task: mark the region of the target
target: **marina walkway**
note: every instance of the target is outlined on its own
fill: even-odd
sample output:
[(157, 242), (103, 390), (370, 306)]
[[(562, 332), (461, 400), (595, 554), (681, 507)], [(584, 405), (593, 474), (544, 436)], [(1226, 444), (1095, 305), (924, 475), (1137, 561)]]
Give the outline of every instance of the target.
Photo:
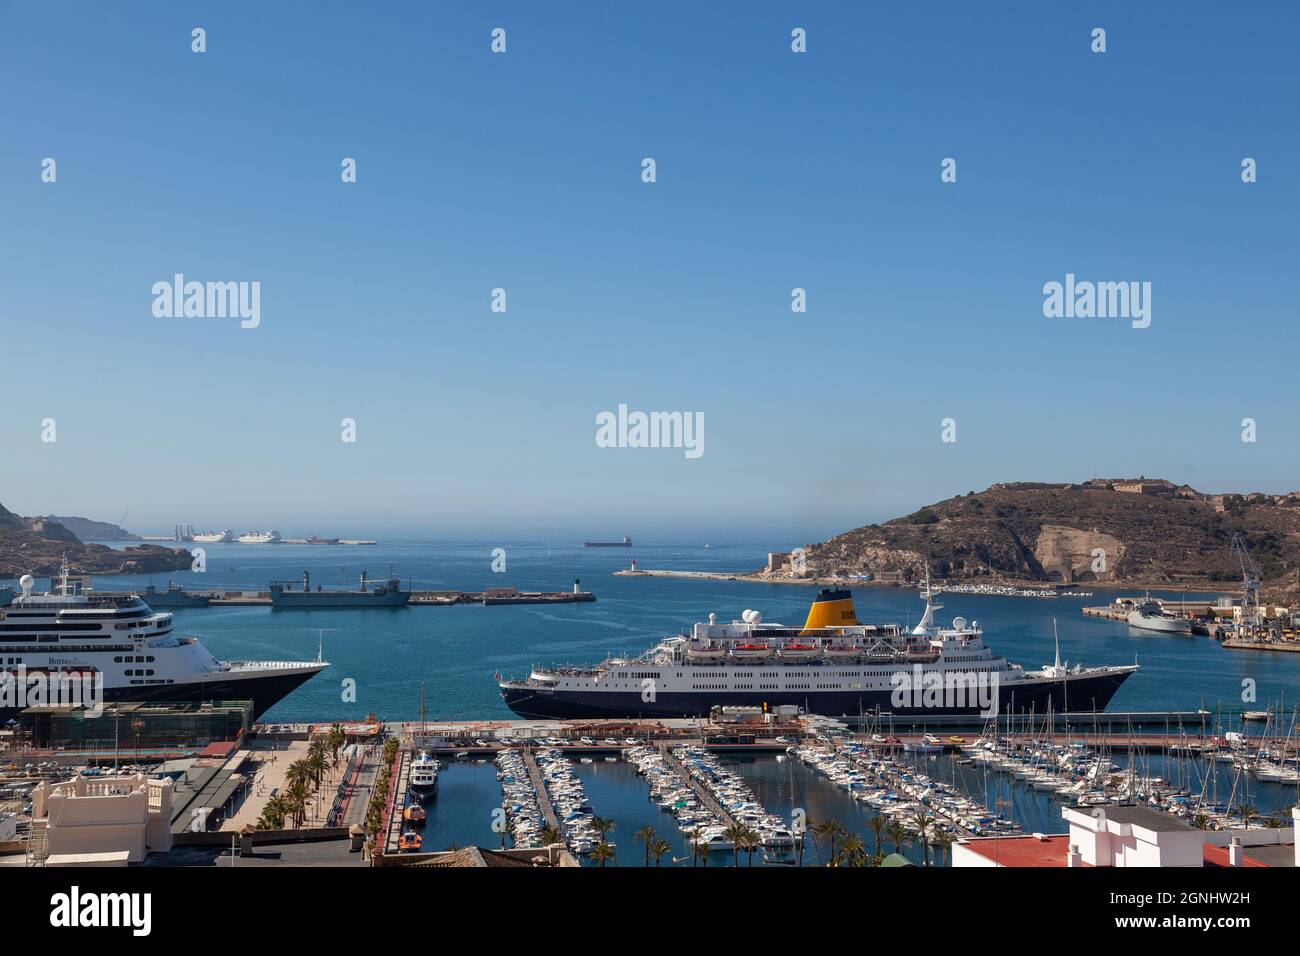
[(393, 800), (388, 820), (388, 826), (385, 838), (385, 853), (395, 854), (399, 852), (399, 842), (403, 829), (403, 812), (406, 806), (406, 799), (408, 787), (408, 778), (411, 755), (409, 751), (404, 750), (399, 753), (397, 768), (397, 778), (393, 794)]
[(668, 746), (660, 744), (660, 751), (665, 761), (695, 793), (700, 802), (720, 819), (726, 827), (733, 827), (736, 823), (735, 819), (720, 805), (709, 790), (700, 783), (683, 763), (675, 757)]
[(522, 754), (530, 779), (537, 795), (538, 804), (546, 824), (554, 828), (557, 833), (564, 833), (556, 815), (540, 771), (530, 751), (525, 749)]

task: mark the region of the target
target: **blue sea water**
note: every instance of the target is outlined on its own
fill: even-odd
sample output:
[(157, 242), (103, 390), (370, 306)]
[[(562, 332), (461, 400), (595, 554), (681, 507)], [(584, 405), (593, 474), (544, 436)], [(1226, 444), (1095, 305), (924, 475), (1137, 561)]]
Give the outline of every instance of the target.
[[(393, 570), (420, 590), (513, 586), (530, 590), (566, 590), (578, 579), (598, 596), (596, 603), (549, 606), (473, 606), (299, 611), (254, 607), (183, 609), (175, 612), (179, 632), (198, 636), (216, 656), (228, 659), (313, 659), (320, 644), (331, 667), (268, 712), (267, 719), (280, 721), (350, 719), (374, 713), (388, 720), (416, 719), (423, 683), (428, 718), (483, 719), (512, 717), (501, 702), (492, 674), (523, 675), (532, 664), (592, 663), (612, 653), (636, 653), (716, 612), (721, 620), (737, 619), (745, 608), (759, 609), (766, 620), (801, 624), (814, 590), (806, 586), (612, 575), (637, 558), (639, 568), (747, 572), (766, 562), (763, 544), (637, 543), (630, 549), (589, 549), (562, 541), (386, 541), (375, 547), (284, 545), (207, 545), (207, 571), (152, 576), (159, 588), (170, 578), (183, 586), (265, 589), (270, 579), (298, 579), (308, 569), (315, 584), (354, 586), (363, 568), (374, 578)], [(1300, 702), (1300, 654), (1229, 650), (1208, 638), (1137, 632), (1123, 623), (1083, 617), (1082, 606), (1108, 603), (1113, 592), (1097, 591), (1094, 597), (1042, 599), (944, 594), (941, 620), (959, 615), (982, 622), (987, 643), (1013, 661), (1032, 669), (1054, 660), (1053, 619), (1058, 623), (1062, 660), (1090, 665), (1138, 662), (1142, 667), (1116, 694), (1111, 710), (1263, 709), (1267, 705)], [(922, 609), (916, 590), (865, 586), (854, 590), (858, 614), (863, 621), (915, 623)], [(99, 578), (105, 588), (148, 583), (146, 576)], [(506, 572), (491, 571), (493, 548), (506, 550)], [(357, 701), (343, 702), (343, 680), (356, 680)], [(1243, 686), (1255, 688), (1255, 701), (1242, 702)]]
[[(611, 653), (634, 653), (714, 612), (726, 621), (754, 607), (769, 621), (802, 622), (813, 591), (809, 587), (612, 575), (635, 558), (641, 568), (744, 572), (764, 564), (767, 549), (762, 543), (640, 543), (629, 549), (589, 549), (560, 541), (386, 541), (375, 547), (208, 545), (206, 572), (153, 576), (158, 587), (169, 578), (188, 587), (264, 589), (270, 579), (297, 579), (306, 568), (321, 585), (354, 585), (362, 569), (379, 578), (391, 567), (417, 588), (477, 590), (501, 585), (533, 590), (567, 590), (576, 578), (599, 597), (593, 605), (417, 607), (394, 610), (278, 611), (263, 607), (206, 608), (174, 611), (180, 632), (198, 636), (219, 658), (314, 659), (319, 643), (332, 666), (273, 709), (266, 719), (281, 721), (351, 719), (374, 713), (387, 720), (416, 719), (423, 684), (428, 718), (488, 719), (512, 717), (500, 701), (492, 674), (523, 674), (533, 663), (591, 663)], [(1062, 659), (1090, 664), (1140, 662), (1141, 668), (1112, 701), (1111, 710), (1241, 710), (1243, 680), (1255, 681), (1258, 696), (1248, 709), (1300, 700), (1300, 655), (1227, 650), (1209, 638), (1157, 635), (1081, 615), (1083, 605), (1108, 603), (1112, 592), (1097, 591), (1092, 598), (1035, 599), (944, 595), (941, 620), (960, 615), (983, 623), (987, 642), (1012, 660), (1033, 669), (1054, 659), (1053, 618), (1058, 622)], [(650, 802), (646, 785), (627, 763), (598, 761), (576, 767), (595, 812), (615, 820), (616, 865), (643, 865), (644, 851), (633, 835), (644, 826), (653, 827), (673, 848), (661, 865), (691, 866), (690, 851), (672, 817)], [(799, 760), (770, 756), (724, 756), (746, 780), (764, 805), (788, 821), (797, 807), (813, 820), (837, 819), (873, 849), (868, 810)], [(499, 845), (491, 820), (502, 794), (491, 762), (449, 761), (435, 796), (424, 802), (429, 814), (425, 837), (430, 846)], [(1062, 832), (1060, 802), (1000, 775), (987, 775), (943, 757), (919, 758), (926, 774), (956, 784), (991, 807), (998, 800), (1027, 831)], [(864, 621), (914, 623), (923, 609), (915, 590), (863, 586), (854, 591), (859, 617)], [(1296, 788), (1252, 781), (1216, 767), (1218, 795), (1270, 812), (1295, 802)], [(1193, 761), (1141, 758), (1141, 772), (1198, 785)], [(810, 839), (805, 848), (804, 863), (821, 863), (830, 848)], [(99, 579), (101, 586), (115, 588), (148, 583), (144, 576)], [(357, 681), (358, 700), (344, 703), (340, 688), (347, 677)], [(492, 550), (506, 549), (506, 573), (491, 571)], [(709, 866), (732, 865), (732, 853), (713, 853)], [(907, 846), (905, 855), (919, 863), (921, 850)]]

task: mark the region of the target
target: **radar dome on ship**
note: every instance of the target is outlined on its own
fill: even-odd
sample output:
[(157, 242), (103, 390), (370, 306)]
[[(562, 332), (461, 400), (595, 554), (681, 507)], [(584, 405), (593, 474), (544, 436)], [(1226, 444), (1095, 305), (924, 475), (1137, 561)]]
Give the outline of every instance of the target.
[(24, 592), (29, 592), (34, 587), (35, 579), (31, 574), (24, 574), (19, 581), (20, 586)]

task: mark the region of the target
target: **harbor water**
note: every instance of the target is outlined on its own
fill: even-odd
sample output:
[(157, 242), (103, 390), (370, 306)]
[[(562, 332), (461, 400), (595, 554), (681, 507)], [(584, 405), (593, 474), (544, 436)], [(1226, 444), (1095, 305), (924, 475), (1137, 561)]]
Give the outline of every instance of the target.
[[(175, 610), (177, 631), (196, 636), (222, 659), (314, 659), (319, 646), (332, 666), (277, 705), (265, 718), (270, 721), (357, 719), (374, 712), (386, 720), (415, 720), (423, 683), (429, 719), (505, 719), (513, 716), (501, 702), (493, 674), (523, 676), (533, 664), (591, 664), (611, 654), (634, 654), (716, 612), (720, 620), (737, 619), (747, 607), (762, 611), (765, 621), (802, 624), (815, 589), (808, 586), (612, 575), (635, 558), (641, 568), (730, 572), (751, 571), (766, 562), (766, 544), (636, 544), (630, 549), (587, 549), (564, 542), (385, 542), (373, 547), (215, 544), (206, 546), (207, 571), (152, 575), (159, 588), (169, 579), (188, 588), (265, 589), (269, 580), (300, 578), (304, 568), (323, 586), (354, 586), (362, 569), (377, 577), (392, 568), (415, 589), (479, 589), (508, 586), (529, 590), (568, 590), (576, 578), (599, 599), (591, 604), (424, 607), (397, 609), (278, 610), (260, 605)], [(992, 649), (1031, 670), (1054, 660), (1053, 619), (1058, 623), (1062, 661), (1087, 665), (1139, 663), (1141, 668), (1112, 699), (1111, 711), (1252, 710), (1300, 703), (1300, 654), (1226, 649), (1210, 638), (1137, 631), (1122, 622), (1085, 617), (1080, 610), (1132, 589), (1050, 599), (943, 594), (942, 622), (959, 615), (980, 622)], [(915, 624), (923, 608), (916, 590), (863, 585), (853, 590), (859, 618), (865, 622)], [(144, 586), (148, 576), (97, 578), (104, 587)], [(492, 572), (493, 548), (506, 549), (506, 573)], [(344, 700), (343, 683), (355, 681), (356, 700)]]
[[(179, 632), (198, 636), (212, 652), (225, 659), (306, 659), (322, 653), (332, 666), (276, 706), (264, 719), (274, 722), (352, 720), (375, 714), (388, 721), (417, 720), (423, 686), (427, 720), (509, 719), (492, 675), (524, 675), (533, 664), (592, 663), (609, 655), (637, 653), (714, 612), (727, 621), (754, 607), (769, 621), (802, 624), (813, 588), (719, 580), (614, 576), (635, 558), (641, 568), (728, 572), (752, 571), (766, 560), (765, 544), (638, 544), (628, 549), (586, 549), (568, 542), (408, 542), (371, 547), (219, 544), (206, 546), (207, 571), (153, 575), (154, 585), (264, 590), (269, 580), (297, 578), (305, 568), (325, 587), (353, 584), (363, 569), (378, 578), (392, 568), (414, 589), (479, 589), (509, 586), (527, 590), (568, 590), (576, 578), (599, 598), (595, 603), (566, 605), (411, 607), (399, 609), (279, 610), (260, 605), (174, 610)], [(1120, 622), (1083, 616), (1082, 606), (1106, 603), (1114, 592), (1095, 591), (1093, 597), (1029, 598), (944, 594), (941, 621), (960, 615), (980, 622), (993, 650), (1030, 669), (1053, 661), (1055, 619), (1062, 660), (1093, 665), (1137, 662), (1142, 666), (1111, 702), (1111, 711), (1239, 711), (1273, 706), (1286, 716), (1300, 696), (1300, 655), (1227, 650), (1210, 638), (1139, 632)], [(860, 837), (868, 853), (877, 849), (869, 822), (875, 812), (792, 754), (721, 754), (721, 764), (739, 773), (762, 805), (788, 823), (798, 812), (810, 822), (835, 820)], [(625, 760), (595, 756), (574, 766), (595, 814), (613, 820), (614, 866), (643, 865), (646, 851), (634, 835), (649, 826), (670, 846), (659, 865), (693, 866), (690, 846), (672, 816), (650, 800), (648, 785)], [(492, 823), (503, 794), (492, 761), (446, 760), (436, 793), (423, 801), (429, 816), (424, 838), (430, 846), (500, 846), (503, 837)], [(934, 780), (953, 785), (1028, 832), (1063, 832), (1063, 799), (946, 754), (903, 757)], [(1120, 768), (1139, 760), (1139, 774), (1164, 778), (1232, 806), (1248, 803), (1267, 815), (1297, 802), (1296, 786), (1260, 782), (1230, 767), (1186, 758), (1117, 752), (1109, 755)], [(853, 592), (862, 621), (915, 624), (923, 607), (915, 590), (861, 585)], [(802, 858), (807, 866), (825, 862), (830, 851), (824, 838), (808, 836)], [(149, 576), (97, 579), (102, 587), (143, 586)], [(731, 866), (732, 852), (709, 853), (708, 866)], [(506, 549), (506, 572), (492, 572), (494, 548)], [(920, 863), (923, 851), (913, 843), (901, 847), (905, 857)], [(742, 867), (751, 861), (742, 850), (735, 858)]]

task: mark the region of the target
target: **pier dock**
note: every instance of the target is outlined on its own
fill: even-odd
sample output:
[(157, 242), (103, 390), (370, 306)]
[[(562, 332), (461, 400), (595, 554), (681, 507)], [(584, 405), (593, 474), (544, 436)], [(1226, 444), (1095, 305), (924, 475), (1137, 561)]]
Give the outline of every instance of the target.
[(556, 832), (562, 834), (563, 830), (556, 814), (543, 778), (531, 751), (526, 748), (522, 751), (523, 759), (528, 771), (529, 777), (535, 791), (539, 808), (547, 825), (554, 828)]
[[(435, 590), (412, 590), (408, 606), (431, 607), (443, 607), (467, 605), (491, 606), (586, 603), (597, 601), (596, 595), (590, 591), (522, 591), (512, 588), (499, 588), (482, 591)], [(205, 588), (187, 592), (189, 597), (208, 598), (207, 604), (184, 605), (184, 609), (207, 607), (251, 606), (273, 606), (270, 591)], [(332, 608), (326, 607), (291, 608), (293, 609), (327, 610)], [(173, 606), (160, 603), (159, 610), (173, 610)], [(130, 591), (140, 594), (147, 603), (148, 598), (140, 591)], [(391, 605), (396, 608), (404, 605)]]
[(398, 755), (395, 779), (388, 808), (387, 827), (385, 835), (384, 853), (395, 854), (399, 852), (399, 840), (403, 830), (403, 811), (406, 807), (409, 779), (409, 767), (411, 755), (409, 750), (401, 750)]
[(720, 805), (707, 788), (702, 785), (689, 770), (672, 752), (671, 744), (660, 744), (659, 749), (665, 761), (691, 789), (699, 800), (708, 810), (716, 815), (728, 827), (733, 827), (736, 823), (735, 819)]

